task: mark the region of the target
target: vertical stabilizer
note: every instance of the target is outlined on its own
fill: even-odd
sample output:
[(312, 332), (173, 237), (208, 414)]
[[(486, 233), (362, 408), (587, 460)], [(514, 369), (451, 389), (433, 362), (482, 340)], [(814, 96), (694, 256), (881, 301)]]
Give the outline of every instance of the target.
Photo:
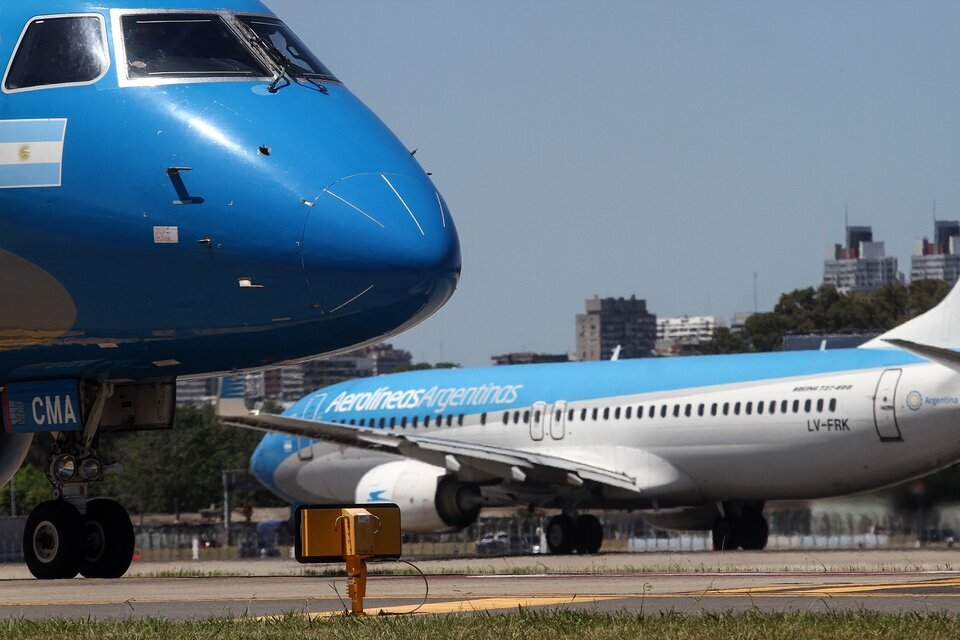
[(960, 349), (960, 284), (959, 282), (937, 306), (918, 316), (864, 344), (860, 348), (897, 348), (887, 340), (899, 340), (948, 349)]

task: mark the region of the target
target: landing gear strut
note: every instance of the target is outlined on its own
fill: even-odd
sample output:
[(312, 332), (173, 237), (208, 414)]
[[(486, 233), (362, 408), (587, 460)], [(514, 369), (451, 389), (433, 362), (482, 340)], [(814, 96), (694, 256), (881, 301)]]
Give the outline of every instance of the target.
[(768, 540), (769, 530), (767, 522), (762, 513), (763, 505), (729, 505), (725, 503), (724, 508), (724, 514), (716, 519), (712, 527), (712, 535), (713, 549), (717, 551), (741, 548), (745, 550), (761, 550), (765, 548)]
[(24, 528), (23, 547), (25, 561), (31, 573), (38, 579), (69, 579), (81, 574), (89, 578), (120, 578), (132, 562), (135, 540), (133, 528), (126, 510), (115, 501), (102, 498), (87, 500), (87, 487), (89, 482), (101, 480), (105, 474), (115, 469), (103, 467), (96, 448), (97, 434), (104, 404), (110, 393), (110, 388), (105, 385), (100, 388), (82, 432), (57, 432), (47, 472), (48, 478), (53, 486), (56, 499), (41, 503), (31, 513)]
[(550, 519), (547, 524), (546, 533), (547, 543), (551, 554), (564, 555), (570, 554), (575, 550), (581, 554), (594, 554), (599, 552), (603, 541), (603, 529), (599, 520), (594, 516), (587, 514), (582, 514), (574, 520), (570, 515), (562, 514)]

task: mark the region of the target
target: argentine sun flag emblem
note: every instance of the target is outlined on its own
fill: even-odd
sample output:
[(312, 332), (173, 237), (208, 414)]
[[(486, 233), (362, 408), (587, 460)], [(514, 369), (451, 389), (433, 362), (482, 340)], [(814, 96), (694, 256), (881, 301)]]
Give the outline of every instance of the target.
[(61, 186), (63, 148), (67, 123), (67, 119), (47, 119), (43, 120), (0, 120), (0, 188), (55, 187)]

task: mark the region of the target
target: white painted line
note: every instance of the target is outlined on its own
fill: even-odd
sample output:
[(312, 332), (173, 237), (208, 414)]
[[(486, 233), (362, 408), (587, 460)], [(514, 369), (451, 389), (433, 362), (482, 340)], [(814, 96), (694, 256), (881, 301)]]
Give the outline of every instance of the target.
[(381, 176), (398, 198), (402, 204), (416, 224), (421, 234), (425, 236), (425, 234), (418, 220), (402, 197), (396, 189), (385, 175), (381, 174)]
[(374, 285), (370, 285), (367, 289), (340, 305), (330, 311), (331, 314), (336, 312), (359, 299), (360, 298), (365, 295), (374, 288)]
[(324, 193), (325, 192), (339, 200), (364, 216), (381, 227), (382, 228), (386, 228), (383, 224), (373, 217), (355, 205), (333, 192), (328, 189), (324, 189)]
[(439, 193), (437, 191), (436, 195), (438, 203), (439, 209), (440, 207), (441, 219), (443, 228), (446, 228), (445, 219), (444, 207)]

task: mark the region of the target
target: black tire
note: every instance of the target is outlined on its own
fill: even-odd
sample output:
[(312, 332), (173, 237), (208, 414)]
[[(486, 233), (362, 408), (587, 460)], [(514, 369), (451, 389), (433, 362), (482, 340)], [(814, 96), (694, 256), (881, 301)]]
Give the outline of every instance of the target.
[(577, 517), (576, 522), (576, 527), (577, 541), (576, 548), (578, 553), (583, 554), (594, 554), (598, 553), (602, 545), (604, 536), (603, 527), (599, 519), (591, 515), (584, 514)]
[(38, 579), (45, 580), (74, 578), (79, 572), (82, 554), (83, 530), (83, 518), (77, 509), (64, 500), (54, 500), (41, 503), (32, 511), (26, 522), (23, 537), (23, 550), (25, 562), (32, 575)]
[(135, 537), (132, 523), (125, 509), (115, 501), (103, 498), (90, 500), (87, 504), (87, 513), (84, 519), (84, 544), (80, 572), (85, 577), (115, 579), (123, 576), (131, 564), (135, 543)]
[(743, 522), (744, 528), (742, 543), (743, 550), (763, 550), (767, 545), (769, 534), (769, 527), (766, 520), (761, 513), (756, 513), (745, 517)]
[(712, 529), (712, 538), (713, 548), (715, 551), (734, 550), (741, 546), (742, 540), (742, 528), (739, 518), (731, 517), (718, 517), (714, 522)]
[(576, 547), (577, 541), (577, 533), (576, 526), (572, 518), (566, 515), (560, 515), (551, 518), (547, 524), (546, 533), (547, 543), (550, 553), (560, 555), (566, 555), (572, 553)]

